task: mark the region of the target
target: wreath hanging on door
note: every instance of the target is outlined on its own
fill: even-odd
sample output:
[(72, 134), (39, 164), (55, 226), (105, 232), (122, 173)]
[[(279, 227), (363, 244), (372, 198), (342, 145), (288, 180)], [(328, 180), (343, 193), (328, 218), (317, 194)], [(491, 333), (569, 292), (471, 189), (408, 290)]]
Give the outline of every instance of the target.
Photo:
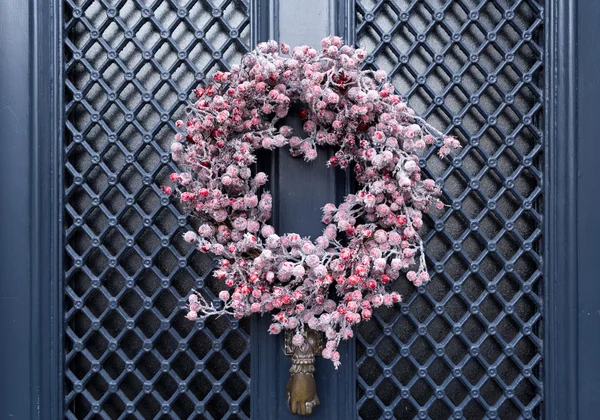
[[(339, 366), (338, 342), (353, 337), (352, 326), (371, 318), (373, 309), (383, 305), (390, 306), (402, 299), (398, 292), (386, 292), (385, 286), (399, 278), (401, 271), (407, 271), (406, 278), (418, 286), (429, 280), (422, 239), (418, 233), (423, 223), (423, 214), (433, 207), (441, 208), (440, 189), (432, 179), (423, 179), (416, 155), (441, 138), (438, 154), (442, 157), (461, 146), (456, 139), (443, 135), (420, 119), (395, 92), (384, 71), (359, 70), (366, 56), (365, 50), (342, 44), (340, 37), (328, 37), (321, 41), (321, 51), (305, 46), (293, 48), (273, 41), (260, 44), (228, 72), (216, 72), (210, 85), (195, 90), (197, 100), (189, 109), (187, 120), (175, 123), (181, 130), (171, 148), (173, 159), (184, 171), (170, 176), (177, 184), (176, 192), (181, 202), (202, 220), (198, 230), (185, 232), (184, 239), (205, 253), (213, 253), (220, 261), (213, 275), (223, 281), (224, 290), (219, 293), (221, 304), (216, 305), (198, 292), (190, 294), (186, 317), (192, 321), (214, 315), (231, 314), (237, 319), (257, 313), (273, 313), (269, 332), (277, 334), (284, 330), (296, 330), (292, 343), (299, 347), (305, 339), (304, 326), (324, 332), (327, 340), (322, 356)], [(360, 189), (337, 206), (330, 203), (323, 206), (324, 233), (314, 240), (292, 233), (278, 233), (270, 224), (273, 197), (263, 188), (267, 182), (266, 173), (253, 171), (256, 150), (289, 146), (291, 155), (310, 161), (316, 159), (318, 146), (333, 146), (338, 149), (327, 165), (352, 170)], [(300, 104), (304, 133), (295, 133), (281, 122), (295, 102)]]

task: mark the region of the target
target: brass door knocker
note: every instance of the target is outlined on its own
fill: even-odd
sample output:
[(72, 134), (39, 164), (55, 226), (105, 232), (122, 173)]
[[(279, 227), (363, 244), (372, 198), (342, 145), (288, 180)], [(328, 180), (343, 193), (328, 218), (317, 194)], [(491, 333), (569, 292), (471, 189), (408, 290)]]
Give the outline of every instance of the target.
[(304, 342), (298, 346), (293, 344), (292, 340), (294, 333), (293, 331), (286, 332), (285, 347), (285, 353), (292, 356), (292, 365), (289, 371), (291, 375), (286, 387), (286, 401), (292, 413), (300, 415), (311, 415), (315, 406), (320, 404), (317, 393), (315, 380), (313, 375), (315, 371), (315, 356), (321, 353), (323, 346), (323, 334), (310, 329), (303, 332)]

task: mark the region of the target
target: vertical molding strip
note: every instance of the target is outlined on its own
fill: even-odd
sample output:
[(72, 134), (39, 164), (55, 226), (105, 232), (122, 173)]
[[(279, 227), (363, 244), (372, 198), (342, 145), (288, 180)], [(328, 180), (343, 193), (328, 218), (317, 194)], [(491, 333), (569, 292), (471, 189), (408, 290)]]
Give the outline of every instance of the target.
[(545, 130), (546, 134), (545, 185), (545, 250), (544, 254), (545, 280), (545, 353), (544, 392), (545, 419), (560, 419), (577, 418), (577, 392), (578, 368), (577, 359), (578, 339), (577, 320), (578, 306), (577, 299), (578, 287), (577, 256), (578, 252), (577, 223), (577, 132), (576, 87), (577, 67), (575, 54), (576, 42), (575, 32), (576, 4), (568, 0), (550, 0), (546, 8), (545, 51), (546, 65)]
[(35, 404), (36, 418), (64, 418), (63, 409), (64, 396), (63, 389), (63, 331), (62, 242), (63, 234), (62, 213), (63, 123), (65, 110), (63, 96), (63, 43), (62, 0), (33, 0), (31, 20), (33, 37), (31, 84), (32, 107), (31, 112), (33, 158), (32, 163), (32, 196), (30, 213), (32, 230), (31, 242), (32, 308), (37, 308), (32, 324), (32, 357), (31, 364), (37, 384), (37, 404)]
[[(356, 338), (345, 343), (345, 352), (344, 356), (347, 363), (340, 368), (345, 369), (344, 378), (339, 378), (344, 381), (342, 385), (338, 387), (338, 408), (339, 418), (343, 418), (349, 420), (358, 419), (358, 412), (356, 403), (358, 366), (356, 364)], [(355, 0), (337, 0), (335, 5), (334, 14), (337, 18), (335, 22), (335, 34), (344, 38), (345, 42), (350, 45), (355, 44)], [(344, 191), (347, 193), (355, 191), (355, 180), (352, 173), (346, 173)], [(338, 202), (342, 202), (342, 197), (338, 197)]]
[(340, 11), (338, 13), (338, 34), (344, 37), (346, 43), (352, 45), (356, 44), (356, 33), (355, 10), (356, 0), (339, 0), (338, 3)]
[(3, 341), (0, 364), (0, 417), (23, 419), (63, 419), (62, 340), (61, 217), (61, 131), (64, 108), (62, 104), (62, 2), (58, 0), (31, 0), (26, 2), (7, 2), (0, 15), (0, 54), (5, 58), (0, 65), (0, 130), (4, 147), (0, 159), (0, 180), (6, 201), (0, 208), (0, 298), (2, 302), (0, 331)]

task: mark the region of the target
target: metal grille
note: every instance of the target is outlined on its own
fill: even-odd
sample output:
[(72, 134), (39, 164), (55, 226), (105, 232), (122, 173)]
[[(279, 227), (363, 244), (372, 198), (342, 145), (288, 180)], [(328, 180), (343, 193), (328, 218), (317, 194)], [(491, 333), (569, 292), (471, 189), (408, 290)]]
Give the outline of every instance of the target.
[(249, 49), (249, 10), (244, 0), (65, 0), (64, 5), (66, 85), (65, 188), (64, 224), (66, 233), (65, 264), (65, 410), (67, 418), (235, 418), (248, 418), (250, 409), (249, 386), (249, 323), (226, 318), (212, 319), (198, 325), (183, 319), (182, 307), (189, 289), (212, 285), (210, 259), (193, 251), (181, 238), (188, 219), (159, 189), (173, 170), (168, 151), (174, 132), (173, 120), (181, 114), (190, 90), (210, 72), (238, 59)]
[(357, 336), (358, 385), (357, 402), (360, 417), (367, 419), (390, 418), (540, 418), (542, 399), (542, 325), (541, 254), (542, 74), (542, 0), (452, 0), (390, 1), (360, 0), (356, 2), (357, 42), (372, 52), (366, 66), (388, 70), (397, 89), (407, 97), (410, 105), (437, 127), (445, 127), (461, 139), (465, 148), (455, 157), (441, 161), (431, 150), (421, 162), (427, 162), (429, 175), (443, 184), (447, 209), (432, 215), (426, 227), (427, 250), (433, 279), (426, 287), (414, 288), (405, 280), (394, 285), (406, 298), (400, 309), (377, 311), (374, 321), (360, 326)]

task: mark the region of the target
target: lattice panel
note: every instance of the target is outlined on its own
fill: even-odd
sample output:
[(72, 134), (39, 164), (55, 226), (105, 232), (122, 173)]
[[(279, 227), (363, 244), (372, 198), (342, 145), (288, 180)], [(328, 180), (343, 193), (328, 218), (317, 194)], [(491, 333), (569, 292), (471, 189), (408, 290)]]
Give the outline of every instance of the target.
[(249, 48), (249, 10), (245, 0), (65, 0), (64, 5), (66, 82), (65, 191), (65, 400), (66, 417), (74, 419), (121, 418), (248, 418), (250, 408), (249, 385), (249, 323), (222, 318), (195, 325), (183, 318), (182, 307), (189, 289), (212, 285), (210, 259), (196, 253), (180, 238), (188, 220), (159, 189), (173, 170), (168, 150), (174, 133), (173, 120), (182, 115), (190, 91), (210, 72), (240, 58)]
[(432, 215), (426, 228), (427, 248), (433, 278), (427, 287), (414, 288), (405, 280), (394, 286), (406, 297), (402, 308), (378, 311), (374, 321), (361, 326), (357, 335), (358, 388), (357, 403), (360, 416), (365, 419), (394, 418), (495, 418), (508, 419), (541, 417), (542, 397), (542, 292), (541, 288), (542, 158), (542, 2), (533, 0), (406, 0), (386, 1), (360, 0), (356, 1), (357, 43), (373, 52), (366, 66), (387, 70), (399, 92), (407, 97), (411, 106), (436, 126), (444, 127), (462, 140), (464, 148), (457, 156), (441, 161), (430, 151), (420, 162), (429, 166), (429, 175), (443, 184), (447, 209)]

